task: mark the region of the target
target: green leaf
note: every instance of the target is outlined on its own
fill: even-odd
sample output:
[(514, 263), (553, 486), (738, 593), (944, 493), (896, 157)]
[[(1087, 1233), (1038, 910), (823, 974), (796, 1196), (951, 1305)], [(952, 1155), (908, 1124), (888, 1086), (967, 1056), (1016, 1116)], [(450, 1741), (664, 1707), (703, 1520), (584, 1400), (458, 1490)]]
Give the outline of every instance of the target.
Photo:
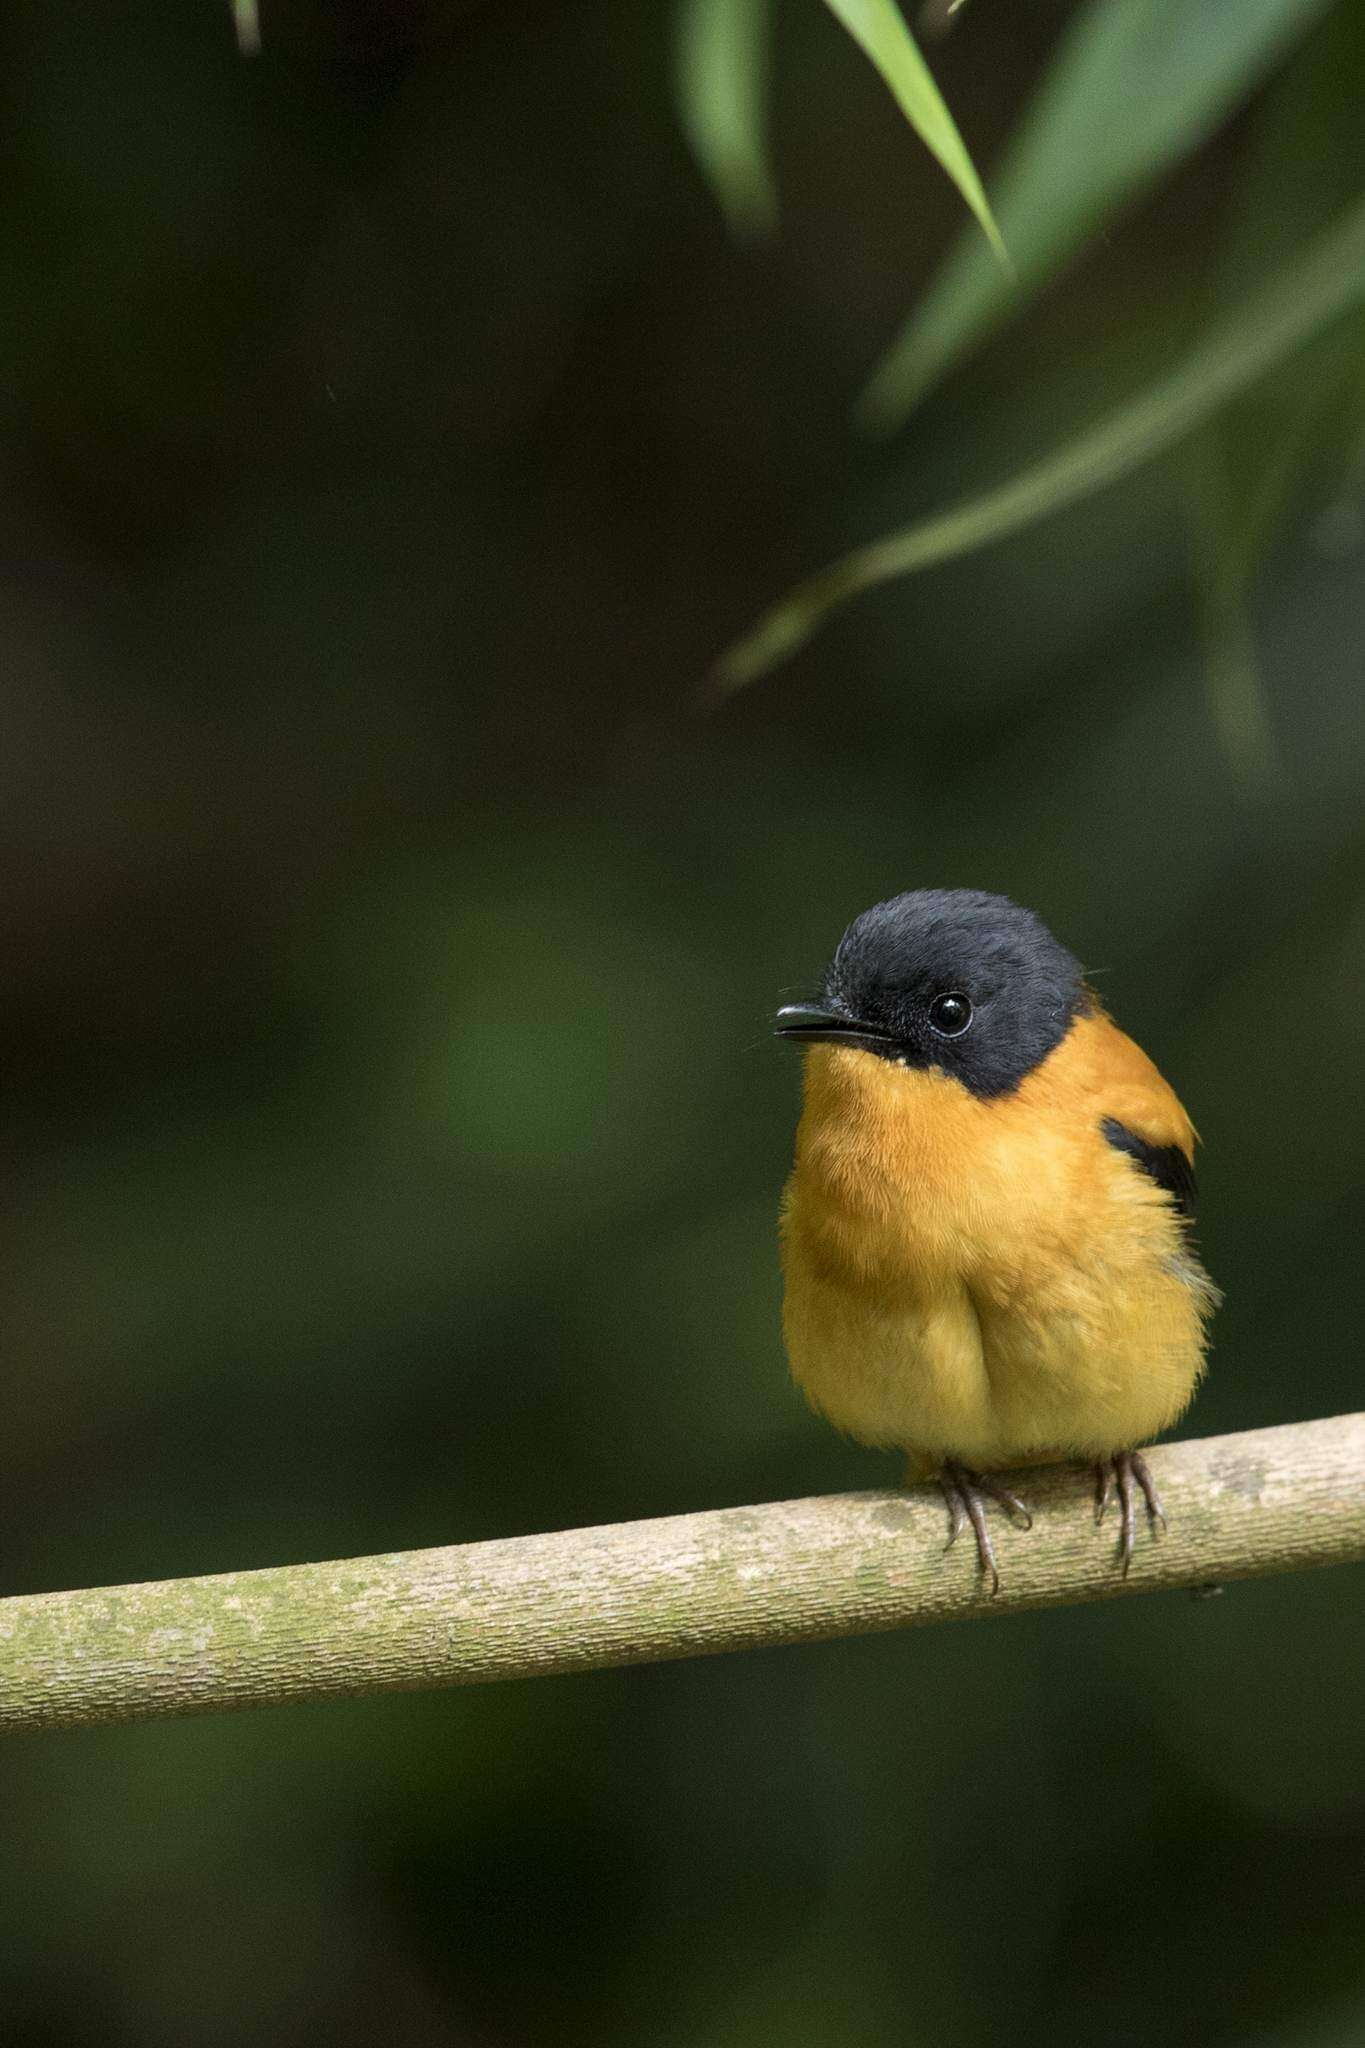
[(826, 5), (865, 52), (917, 133), (950, 177), (982, 227), (1006, 279), (1011, 276), (1010, 260), (978, 175), (950, 113), (893, 0), (826, 0)]
[(1204, 139), (1330, 0), (1094, 0), (1075, 17), (995, 181), (998, 217), (1018, 275), (1012, 290), (972, 237), (960, 243), (876, 372), (858, 405), (862, 422), (875, 431), (891, 431), (956, 360), (1029, 297), (1122, 207)]
[(1365, 299), (1365, 199), (1360, 200), (1273, 276), (1212, 326), (1177, 367), (1096, 425), (997, 488), (853, 551), (798, 587), (762, 618), (752, 632), (723, 655), (707, 689), (708, 699), (724, 697), (772, 669), (806, 642), (833, 610), (854, 596), (889, 580), (942, 563), (1003, 538), (1124, 477), (1170, 447), (1341, 313)]
[(682, 0), (677, 13), (674, 58), (674, 93), (680, 121), (694, 156), (737, 238), (750, 239), (772, 233), (777, 219), (776, 191), (767, 152), (766, 115), (770, 27), (769, 0)]

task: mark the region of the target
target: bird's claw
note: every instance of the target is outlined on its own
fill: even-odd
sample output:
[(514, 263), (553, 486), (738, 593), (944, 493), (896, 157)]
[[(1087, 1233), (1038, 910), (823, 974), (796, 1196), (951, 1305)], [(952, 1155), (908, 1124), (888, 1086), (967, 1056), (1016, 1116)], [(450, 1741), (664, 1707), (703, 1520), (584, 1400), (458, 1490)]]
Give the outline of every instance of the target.
[(1145, 1460), (1139, 1451), (1117, 1453), (1111, 1458), (1097, 1462), (1095, 1520), (1097, 1525), (1102, 1523), (1117, 1479), (1120, 1505), (1119, 1552), (1123, 1577), (1128, 1576), (1135, 1545), (1135, 1518), (1134, 1481), (1142, 1492), (1151, 1526), (1165, 1530), (1168, 1525), (1165, 1510)]
[(1000, 1482), (988, 1476), (972, 1472), (957, 1460), (945, 1462), (940, 1478), (940, 1484), (950, 1515), (950, 1530), (946, 1547), (950, 1549), (969, 1521), (975, 1536), (981, 1573), (989, 1582), (990, 1597), (996, 1597), (1000, 1588), (1000, 1575), (986, 1519), (982, 1496), (986, 1495), (1002, 1506), (1015, 1524), (1024, 1530), (1032, 1527), (1032, 1516), (1022, 1500)]

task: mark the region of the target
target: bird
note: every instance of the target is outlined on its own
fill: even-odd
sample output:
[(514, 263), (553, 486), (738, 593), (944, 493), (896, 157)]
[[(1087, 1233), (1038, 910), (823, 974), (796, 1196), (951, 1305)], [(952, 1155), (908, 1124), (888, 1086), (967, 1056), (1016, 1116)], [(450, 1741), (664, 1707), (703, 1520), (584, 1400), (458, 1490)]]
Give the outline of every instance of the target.
[(1152, 1536), (1167, 1520), (1141, 1447), (1183, 1415), (1204, 1372), (1208, 1320), (1220, 1298), (1193, 1241), (1195, 1129), (1175, 1093), (1145, 1052), (1112, 1021), (1075, 958), (1033, 912), (996, 893), (924, 888), (897, 895), (857, 915), (840, 938), (814, 1002), (783, 1005), (774, 1022), (779, 1037), (804, 1045), (803, 1104), (780, 1217), (784, 1339), (793, 1376), (814, 1409), (855, 1440), (904, 1452), (908, 1483), (938, 1479), (950, 1515), (949, 1547), (970, 1523), (981, 1577), (993, 1596), (1001, 1585), (986, 1502), (1027, 1528), (1030, 1510), (1000, 1473), (1074, 1459), (1094, 1466), (1097, 1522), (1119, 1490), (1118, 1562), (1127, 1576), (1136, 1543), (1135, 1492), (1142, 1493)]

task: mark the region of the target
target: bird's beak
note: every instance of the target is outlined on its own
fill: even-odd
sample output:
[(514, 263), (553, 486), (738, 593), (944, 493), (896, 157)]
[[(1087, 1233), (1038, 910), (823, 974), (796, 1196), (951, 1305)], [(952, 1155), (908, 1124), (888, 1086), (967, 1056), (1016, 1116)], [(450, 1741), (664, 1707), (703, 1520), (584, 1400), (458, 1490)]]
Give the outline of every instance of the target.
[(788, 1040), (807, 1043), (832, 1043), (882, 1053), (894, 1043), (889, 1035), (873, 1030), (853, 1019), (817, 1005), (796, 1004), (781, 1007), (775, 1021), (775, 1034)]

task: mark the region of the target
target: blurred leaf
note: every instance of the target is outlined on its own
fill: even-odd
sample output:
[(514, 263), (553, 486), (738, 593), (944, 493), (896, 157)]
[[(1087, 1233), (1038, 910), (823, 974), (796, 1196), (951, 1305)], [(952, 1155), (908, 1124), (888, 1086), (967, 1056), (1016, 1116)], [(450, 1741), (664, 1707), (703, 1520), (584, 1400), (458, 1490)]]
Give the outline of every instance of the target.
[(261, 46), (259, 14), (257, 0), (232, 0), (232, 9), (239, 50), (244, 55), (254, 55), (259, 53)]
[(695, 158), (719, 202), (734, 235), (746, 239), (772, 233), (777, 217), (777, 198), (766, 146), (766, 111), (770, 25), (769, 0), (682, 0), (677, 17), (674, 90), (681, 124)]
[(1012, 274), (1010, 260), (978, 175), (950, 113), (893, 0), (826, 0), (827, 6), (866, 53), (915, 130), (949, 176), (983, 228), (1007, 286)]
[(961, 243), (877, 370), (859, 404), (863, 422), (878, 431), (891, 431), (956, 359), (1034, 292), (1120, 207), (1201, 142), (1328, 0), (1095, 0), (1078, 14), (1030, 107), (998, 180), (997, 211), (1018, 276), (1012, 288), (972, 238)]
[(834, 609), (878, 584), (954, 559), (1029, 525), (1118, 480), (1167, 449), (1365, 294), (1365, 200), (1359, 200), (1343, 217), (1211, 328), (1173, 371), (1088, 430), (999, 487), (855, 550), (798, 586), (720, 658), (707, 697), (724, 697), (772, 669), (802, 646)]
[[(1242, 403), (1230, 407), (1194, 439), (1187, 468), (1194, 580), (1204, 647), (1204, 681), (1210, 712), (1234, 778), (1246, 791), (1263, 793), (1279, 780), (1280, 768), (1254, 626), (1256, 585), (1267, 550), (1293, 513), (1327, 448), (1339, 474), (1341, 447), (1359, 413), (1360, 321), (1352, 316), (1321, 336)], [(1281, 259), (1358, 189), (1365, 161), (1360, 142), (1360, 97), (1365, 78), (1365, 20), (1358, 9), (1338, 8), (1293, 56), (1259, 116), (1216, 266), (1215, 294), (1223, 303), (1269, 260)]]

